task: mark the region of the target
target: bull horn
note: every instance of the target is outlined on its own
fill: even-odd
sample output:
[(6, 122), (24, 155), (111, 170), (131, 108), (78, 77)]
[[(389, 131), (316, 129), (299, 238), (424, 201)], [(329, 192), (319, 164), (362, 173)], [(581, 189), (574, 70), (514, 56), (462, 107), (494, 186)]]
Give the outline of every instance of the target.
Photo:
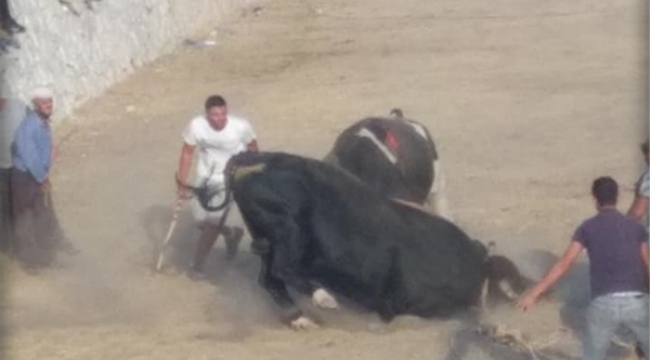
[(390, 116), (392, 116), (398, 118), (402, 118), (404, 117), (403, 112), (400, 108), (393, 108), (390, 112)]
[(390, 198), (392, 201), (403, 205), (423, 212), (429, 215), (435, 215), (430, 209), (422, 205), (415, 202), (403, 200), (403, 199), (394, 198)]
[(517, 292), (513, 289), (512, 284), (508, 281), (504, 279), (499, 281), (497, 285), (504, 295), (511, 301), (515, 301), (518, 297), (518, 296)]

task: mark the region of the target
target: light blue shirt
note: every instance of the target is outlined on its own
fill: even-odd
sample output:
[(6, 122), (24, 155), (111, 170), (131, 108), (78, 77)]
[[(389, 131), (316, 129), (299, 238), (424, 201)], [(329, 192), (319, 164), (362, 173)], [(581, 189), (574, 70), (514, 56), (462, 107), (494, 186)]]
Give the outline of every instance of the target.
[(12, 147), (12, 162), (14, 167), (20, 171), (29, 172), (37, 182), (42, 183), (46, 180), (51, 166), (52, 146), (52, 139), (50, 127), (36, 112), (30, 110), (25, 117), (16, 130)]

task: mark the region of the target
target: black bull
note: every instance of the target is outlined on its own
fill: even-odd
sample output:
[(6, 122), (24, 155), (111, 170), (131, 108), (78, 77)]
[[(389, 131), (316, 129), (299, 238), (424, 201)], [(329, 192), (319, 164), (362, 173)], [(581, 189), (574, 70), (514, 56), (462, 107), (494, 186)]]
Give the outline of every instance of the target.
[[(469, 237), (451, 222), (389, 199), (348, 174), (324, 162), (281, 153), (243, 153), (232, 157), (226, 169), (227, 186), (237, 204), (253, 240), (252, 248), (261, 258), (260, 284), (267, 290), (282, 310), (284, 320), (290, 322), (302, 317), (302, 313), (288, 294), (287, 286), (312, 296), (318, 289), (327, 288), (377, 313), (387, 322), (401, 314), (410, 314), (426, 318), (448, 315), (476, 304), (490, 267), (488, 252), (485, 246)], [(206, 207), (214, 211), (218, 207)]]
[(354, 175), (366, 184), (388, 196), (422, 204), (427, 200), (436, 175), (434, 165), (438, 158), (436, 147), (426, 127), (412, 120), (399, 117), (388, 118), (382, 117), (372, 117), (358, 121), (343, 131), (337, 138), (333, 147), (323, 161), (342, 168)]

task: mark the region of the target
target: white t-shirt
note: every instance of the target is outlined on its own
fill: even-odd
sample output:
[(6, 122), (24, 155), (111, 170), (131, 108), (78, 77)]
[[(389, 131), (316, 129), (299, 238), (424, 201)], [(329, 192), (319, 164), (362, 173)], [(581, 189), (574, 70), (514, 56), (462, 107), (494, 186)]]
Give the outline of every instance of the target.
[(228, 161), (233, 155), (245, 151), (249, 143), (257, 138), (249, 122), (245, 119), (229, 115), (226, 125), (222, 130), (217, 130), (212, 127), (204, 116), (200, 115), (190, 121), (183, 134), (183, 138), (185, 143), (192, 146), (196, 146), (196, 156), (195, 185), (201, 185), (209, 177), (208, 183), (212, 186), (222, 187), (224, 183), (224, 171)]

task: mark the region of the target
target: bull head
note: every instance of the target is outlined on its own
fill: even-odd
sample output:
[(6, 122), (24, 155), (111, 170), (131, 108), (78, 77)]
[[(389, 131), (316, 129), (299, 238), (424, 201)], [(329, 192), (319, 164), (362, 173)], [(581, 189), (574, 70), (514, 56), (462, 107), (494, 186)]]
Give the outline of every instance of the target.
[(487, 245), (488, 255), (488, 263), (486, 281), (485, 287), (482, 295), (484, 304), (487, 302), (493, 304), (502, 301), (513, 302), (530, 286), (535, 283), (521, 274), (518, 268), (513, 261), (504, 256), (495, 254), (496, 244), (491, 241)]

